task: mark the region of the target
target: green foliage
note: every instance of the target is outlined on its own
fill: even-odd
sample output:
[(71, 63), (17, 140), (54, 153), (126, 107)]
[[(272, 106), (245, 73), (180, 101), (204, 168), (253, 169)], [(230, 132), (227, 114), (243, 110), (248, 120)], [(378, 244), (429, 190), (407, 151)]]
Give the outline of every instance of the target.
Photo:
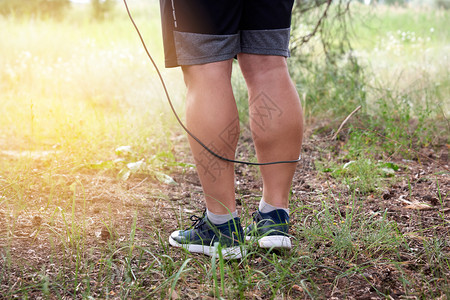
[(289, 61), (290, 72), (297, 86), (298, 91), (302, 98), (306, 119), (325, 117), (329, 119), (346, 115), (352, 111), (359, 105), (364, 105), (366, 97), (364, 72), (354, 55), (349, 38), (349, 31), (347, 27), (350, 21), (346, 4), (339, 3), (329, 8), (327, 18), (322, 19), (327, 2), (316, 2), (310, 7), (306, 9), (301, 5), (296, 6), (294, 10), (291, 49), (291, 57)]
[(91, 163), (85, 166), (91, 169), (102, 170), (118, 170), (117, 178), (125, 181), (129, 179), (132, 174), (144, 174), (152, 176), (161, 183), (173, 185), (177, 185), (173, 178), (163, 172), (169, 168), (177, 166), (182, 168), (193, 167), (193, 165), (180, 162), (176, 162), (174, 155), (170, 152), (161, 152), (154, 155), (147, 159), (141, 157), (134, 151), (133, 151), (131, 146), (119, 146), (115, 151), (117, 158), (113, 160), (100, 161), (95, 163)]
[(435, 0), (434, 3), (434, 5), (438, 8), (449, 10), (450, 10), (450, 0)]
[(366, 194), (375, 192), (386, 185), (386, 178), (394, 176), (396, 171), (400, 168), (395, 164), (391, 163), (379, 162), (375, 163), (371, 159), (361, 158), (361, 159), (348, 162), (342, 165), (331, 163), (331, 165), (322, 165), (318, 163), (319, 170), (326, 173), (330, 173), (331, 176), (347, 186), (351, 192), (356, 192), (360, 194)]
[(415, 158), (418, 154), (414, 151), (418, 147), (427, 147), (433, 144), (439, 144), (446, 141), (440, 140), (445, 137), (436, 136), (436, 132), (439, 132), (438, 124), (436, 114), (439, 110), (435, 103), (428, 100), (436, 94), (428, 95), (425, 93), (420, 101), (414, 101), (410, 94), (393, 95), (393, 91), (387, 90), (383, 92), (384, 97), (378, 99), (374, 108), (375, 114), (362, 116), (364, 120), (349, 126), (348, 140), (344, 148), (348, 153), (348, 158), (351, 159), (368, 155), (379, 155), (383, 154), (394, 155), (401, 155), (406, 158)]
[(7, 16), (11, 15), (15, 17), (24, 18), (33, 17), (48, 18), (52, 18), (61, 19), (66, 11), (66, 10), (70, 5), (70, 0), (0, 0), (0, 15)]
[[(327, 116), (330, 121), (336, 118), (341, 118), (352, 111), (358, 106), (364, 103), (366, 97), (363, 85), (364, 85), (363, 75), (358, 65), (351, 61), (344, 62), (342, 66), (326, 62), (319, 63), (302, 58), (296, 61), (292, 59), (291, 65), (296, 67), (291, 67), (297, 86), (299, 92), (303, 99), (304, 111), (306, 118), (321, 118)], [(336, 53), (332, 53), (333, 59), (338, 59), (339, 55)]]
[(446, 239), (431, 237), (431, 238), (424, 240), (423, 244), (425, 253), (421, 256), (424, 263), (430, 264), (430, 271), (436, 274), (434, 276), (441, 276), (445, 274), (447, 268), (450, 269), (450, 258), (444, 254), (446, 247), (450, 247), (450, 243)]
[(387, 217), (386, 211), (384, 214), (368, 215), (364, 207), (364, 203), (359, 201), (357, 197), (351, 197), (347, 202), (340, 202), (344, 199), (335, 199), (335, 206), (331, 205), (329, 201), (324, 201), (320, 210), (316, 210), (309, 214), (310, 220), (307, 226), (303, 227), (302, 237), (306, 240), (311, 252), (314, 252), (316, 247), (327, 246), (326, 255), (342, 257), (351, 262), (355, 261), (358, 256), (365, 255), (369, 257), (375, 257), (389, 253), (395, 253), (400, 245), (402, 238), (398, 233), (394, 222), (390, 221)]
[[(413, 150), (418, 147), (443, 144), (444, 131), (448, 128), (445, 115), (449, 105), (442, 100), (448, 92), (448, 68), (444, 66), (435, 67), (418, 63), (417, 55), (422, 55), (428, 59), (431, 45), (439, 38), (447, 39), (448, 30), (436, 29), (447, 27), (448, 19), (445, 12), (418, 13), (413, 15), (405, 9), (398, 9), (393, 12), (386, 7), (383, 8), (383, 16), (370, 14), (365, 6), (354, 6), (358, 14), (345, 13), (351, 8), (340, 3), (330, 7), (327, 18), (318, 23), (327, 5), (319, 4), (305, 9), (301, 6), (297, 6), (293, 16), (292, 45), (292, 56), (289, 61), (291, 74), (301, 97), (307, 124), (317, 119), (326, 120), (325, 126), (337, 127), (358, 105), (362, 107), (346, 126), (351, 129), (342, 138), (347, 142), (344, 147), (348, 159), (385, 154), (403, 155), (407, 158), (414, 158), (418, 154)], [(380, 71), (377, 66), (388, 63), (388, 57), (392, 61), (400, 61), (398, 68), (402, 68), (398, 77), (387, 78), (385, 71)], [(370, 49), (376, 49), (369, 54), (361, 50), (355, 51), (352, 44), (361, 45), (368, 42), (372, 43)], [(401, 62), (407, 55), (413, 55), (409, 61), (414, 61), (414, 67), (422, 72), (405, 71), (411, 69), (411, 65)], [(378, 30), (386, 31), (386, 38), (380, 38)], [(424, 29), (416, 24), (430, 24)], [(368, 59), (374, 66), (368, 65)], [(360, 12), (362, 20), (358, 20)], [(384, 21), (379, 24), (381, 17)], [(309, 41), (304, 43), (305, 38)]]

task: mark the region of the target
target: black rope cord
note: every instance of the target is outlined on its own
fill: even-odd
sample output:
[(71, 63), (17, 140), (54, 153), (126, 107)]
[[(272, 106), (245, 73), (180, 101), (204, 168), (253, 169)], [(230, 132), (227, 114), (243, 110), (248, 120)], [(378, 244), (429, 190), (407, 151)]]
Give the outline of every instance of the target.
[(146, 53), (153, 65), (157, 73), (164, 90), (167, 99), (171, 109), (178, 122), (183, 129), (199, 144), (211, 154), (216, 157), (222, 160), (229, 162), (250, 165), (255, 165), (259, 166), (268, 165), (280, 164), (295, 163), (299, 162), (301, 158), (294, 160), (277, 161), (271, 162), (258, 163), (236, 160), (223, 157), (216, 153), (210, 149), (198, 138), (191, 132), (188, 129), (182, 122), (177, 113), (174, 107), (169, 94), (164, 80), (153, 58), (148, 50), (145, 42), (141, 34), (139, 29), (134, 20), (128, 7), (126, 0), (123, 0), (126, 9), (129, 17), (137, 33)]

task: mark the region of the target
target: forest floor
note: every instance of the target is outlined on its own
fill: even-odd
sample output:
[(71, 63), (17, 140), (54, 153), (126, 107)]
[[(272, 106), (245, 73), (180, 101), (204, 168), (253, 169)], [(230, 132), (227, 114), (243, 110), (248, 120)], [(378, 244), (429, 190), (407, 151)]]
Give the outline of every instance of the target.
[[(19, 192), (27, 203), (10, 203), (4, 195), (0, 200), (0, 269), (3, 274), (0, 278), (0, 293), (7, 298), (26, 297), (68, 298), (86, 295), (103, 298), (151, 297), (206, 299), (214, 296), (212, 279), (208, 280), (200, 266), (211, 259), (168, 247), (168, 235), (177, 228), (189, 226), (189, 215), (201, 215), (204, 207), (200, 182), (193, 166), (174, 167), (169, 170), (174, 182), (166, 184), (147, 174), (134, 174), (126, 181), (117, 179), (117, 172), (112, 170), (102, 171), (81, 167), (76, 171), (66, 172), (61, 169), (51, 173), (52, 185), (40, 173), (49, 158), (45, 156), (30, 159), (33, 179), (27, 178), (27, 188)], [(250, 273), (253, 278), (244, 288), (233, 279), (222, 292), (226, 299), (235, 293), (229, 289), (240, 290), (236, 297), (259, 299), (273, 298), (370, 299), (423, 299), (428, 298), (449, 299), (450, 215), (448, 159), (448, 144), (438, 149), (418, 149), (414, 159), (406, 160), (399, 157), (390, 157), (389, 164), (397, 166), (394, 176), (386, 177), (389, 183), (364, 194), (351, 189), (328, 170), (317, 166), (341, 156), (343, 142), (311, 134), (304, 143), (302, 159), (298, 166), (292, 187), (291, 212), (291, 231), (294, 247), (291, 251), (272, 254), (291, 263), (285, 270), (292, 272), (278, 289), (264, 285), (259, 273)], [(243, 165), (236, 165), (236, 198), (244, 225), (250, 223), (250, 214), (256, 209), (261, 193), (261, 178), (256, 168)], [(227, 268), (241, 269), (250, 267), (266, 275), (278, 269), (267, 258), (272, 256), (250, 244), (254, 252), (238, 265), (225, 264)], [(164, 284), (177, 270), (175, 263), (195, 259), (198, 265), (169, 291), (170, 284)], [(173, 152), (177, 161), (193, 162), (182, 136)], [(3, 151), (0, 159), (9, 164), (16, 164), (18, 159)], [(248, 138), (237, 150), (241, 157), (248, 157)], [(131, 295), (126, 287), (137, 280), (139, 286)], [(172, 271), (162, 262), (169, 255), (173, 261)], [(137, 274), (127, 275), (127, 267)], [(291, 260), (296, 256), (305, 260)], [(365, 239), (374, 234), (370, 241)], [(132, 254), (140, 249), (140, 254)]]

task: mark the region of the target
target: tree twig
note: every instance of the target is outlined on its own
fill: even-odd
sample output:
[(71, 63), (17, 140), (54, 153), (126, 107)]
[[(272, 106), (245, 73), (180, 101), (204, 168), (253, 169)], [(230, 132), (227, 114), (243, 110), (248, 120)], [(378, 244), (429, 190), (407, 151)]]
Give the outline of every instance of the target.
[(332, 2), (332, 0), (328, 0), (327, 3), (327, 5), (322, 14), (322, 15), (316, 24), (316, 25), (312, 32), (311, 32), (305, 36), (302, 37), (302, 39), (301, 43), (304, 44), (308, 42), (316, 33), (321, 25), (323, 20), (326, 18), (327, 14)]
[(331, 140), (332, 140), (336, 139), (338, 134), (339, 134), (343, 127), (348, 121), (357, 111), (361, 109), (361, 105), (355, 109), (355, 110), (351, 112), (341, 124), (336, 132), (332, 137)]

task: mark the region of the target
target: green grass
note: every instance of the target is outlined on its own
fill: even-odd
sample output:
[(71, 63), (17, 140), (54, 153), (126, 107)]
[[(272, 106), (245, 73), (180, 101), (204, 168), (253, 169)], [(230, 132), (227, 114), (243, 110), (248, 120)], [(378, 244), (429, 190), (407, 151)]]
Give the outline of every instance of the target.
[[(324, 23), (323, 38), (314, 37), (306, 46), (296, 50), (295, 55), (290, 62), (292, 75), (295, 79), (303, 104), (307, 124), (315, 124), (317, 120), (328, 120), (328, 128), (319, 128), (328, 131), (336, 126), (359, 105), (363, 108), (350, 121), (351, 131), (344, 132), (342, 139), (349, 139), (348, 151), (353, 155), (350, 159), (367, 156), (367, 151), (371, 152), (368, 156), (393, 155), (402, 155), (408, 158), (418, 157), (414, 151), (414, 147), (431, 147), (448, 143), (448, 117), (450, 110), (448, 95), (450, 91), (448, 49), (450, 21), (449, 11), (412, 8), (408, 9), (382, 6), (376, 8), (369, 8), (352, 2), (353, 12), (345, 18), (339, 18), (335, 6), (329, 11), (329, 21)], [(314, 22), (308, 17), (299, 16), (294, 34), (304, 35)], [(342, 47), (329, 49), (326, 56), (322, 46), (323, 43)], [(347, 40), (351, 47), (346, 44)]]
[[(89, 151), (89, 145), (95, 144), (95, 150), (111, 151), (120, 145), (145, 146), (143, 139), (150, 136), (157, 141), (146, 145), (161, 145), (161, 140), (166, 138), (161, 128), (169, 126), (160, 114), (168, 110), (155, 72), (150, 65), (128, 20), (123, 13), (113, 23), (93, 22), (86, 18), (69, 18), (63, 22), (27, 20), (14, 21), (7, 19), (0, 20), (9, 44), (3, 44), (0, 62), (3, 67), (0, 74), (2, 95), (0, 111), (3, 117), (0, 123), (6, 135), (25, 140), (21, 147), (27, 150), (31, 147), (53, 146), (66, 148), (75, 147), (78, 154), (87, 156), (95, 151)], [(158, 22), (158, 14), (154, 13), (142, 21), (141, 28), (146, 38), (152, 53), (158, 61), (162, 61), (162, 53)], [(178, 74), (168, 71), (164, 71), (177, 104), (182, 91)], [(144, 106), (152, 109), (141, 110)]]
[(349, 192), (365, 195), (372, 193), (380, 194), (393, 180), (390, 178), (394, 177), (396, 172), (400, 167), (393, 163), (388, 163), (380, 161), (376, 162), (370, 159), (360, 158), (361, 159), (348, 161), (344, 164), (339, 164), (335, 162), (317, 162), (317, 168), (322, 172), (328, 173), (343, 184), (348, 187)]
[[(0, 294), (5, 298), (103, 298), (120, 299), (204, 297), (231, 299), (273, 298), (280, 299), (323, 299), (334, 291), (337, 298), (344, 299), (362, 292), (356, 287), (363, 287), (375, 298), (397, 297), (399, 289), (406, 296), (422, 299), (450, 296), (450, 272), (448, 232), (448, 190), (445, 171), (427, 173), (430, 193), (438, 204), (433, 212), (409, 210), (400, 214), (388, 207), (378, 206), (382, 196), (393, 185), (408, 182), (403, 192), (411, 199), (421, 181), (404, 166), (390, 161), (422, 158), (417, 152), (424, 148), (441, 149), (448, 141), (448, 123), (449, 61), (442, 58), (448, 50), (449, 20), (447, 11), (392, 9), (382, 7), (372, 10), (355, 5), (353, 24), (355, 35), (351, 39), (359, 65), (352, 64), (347, 53), (336, 55), (335, 65), (325, 63), (316, 37), (290, 59), (291, 70), (304, 106), (309, 137), (318, 144), (307, 146), (323, 158), (313, 156), (313, 171), (305, 169), (311, 181), (309, 190), (300, 185), (293, 189), (291, 201), (293, 248), (290, 252), (262, 251), (253, 242), (248, 245), (248, 253), (241, 261), (227, 261), (187, 253), (169, 246), (166, 236), (178, 226), (188, 227), (188, 216), (201, 210), (198, 186), (185, 184), (195, 175), (188, 153), (186, 139), (169, 111), (159, 82), (122, 7), (118, 5), (110, 18), (100, 22), (90, 20), (90, 12), (81, 8), (72, 10), (63, 21), (1, 18), (2, 39), (9, 42), (0, 44), (0, 229)], [(156, 61), (162, 67), (163, 56), (157, 2), (130, 1), (130, 7)], [(183, 82), (179, 70), (162, 69), (178, 112), (183, 115)], [(254, 210), (260, 191), (239, 187), (244, 223), (250, 223), (248, 213)], [(242, 77), (235, 71), (233, 81), (243, 124), (246, 129), (246, 93)], [(344, 127), (335, 142), (328, 139), (343, 119), (359, 105), (363, 107)], [(249, 168), (242, 173), (246, 178), (260, 180), (256, 170)]]

